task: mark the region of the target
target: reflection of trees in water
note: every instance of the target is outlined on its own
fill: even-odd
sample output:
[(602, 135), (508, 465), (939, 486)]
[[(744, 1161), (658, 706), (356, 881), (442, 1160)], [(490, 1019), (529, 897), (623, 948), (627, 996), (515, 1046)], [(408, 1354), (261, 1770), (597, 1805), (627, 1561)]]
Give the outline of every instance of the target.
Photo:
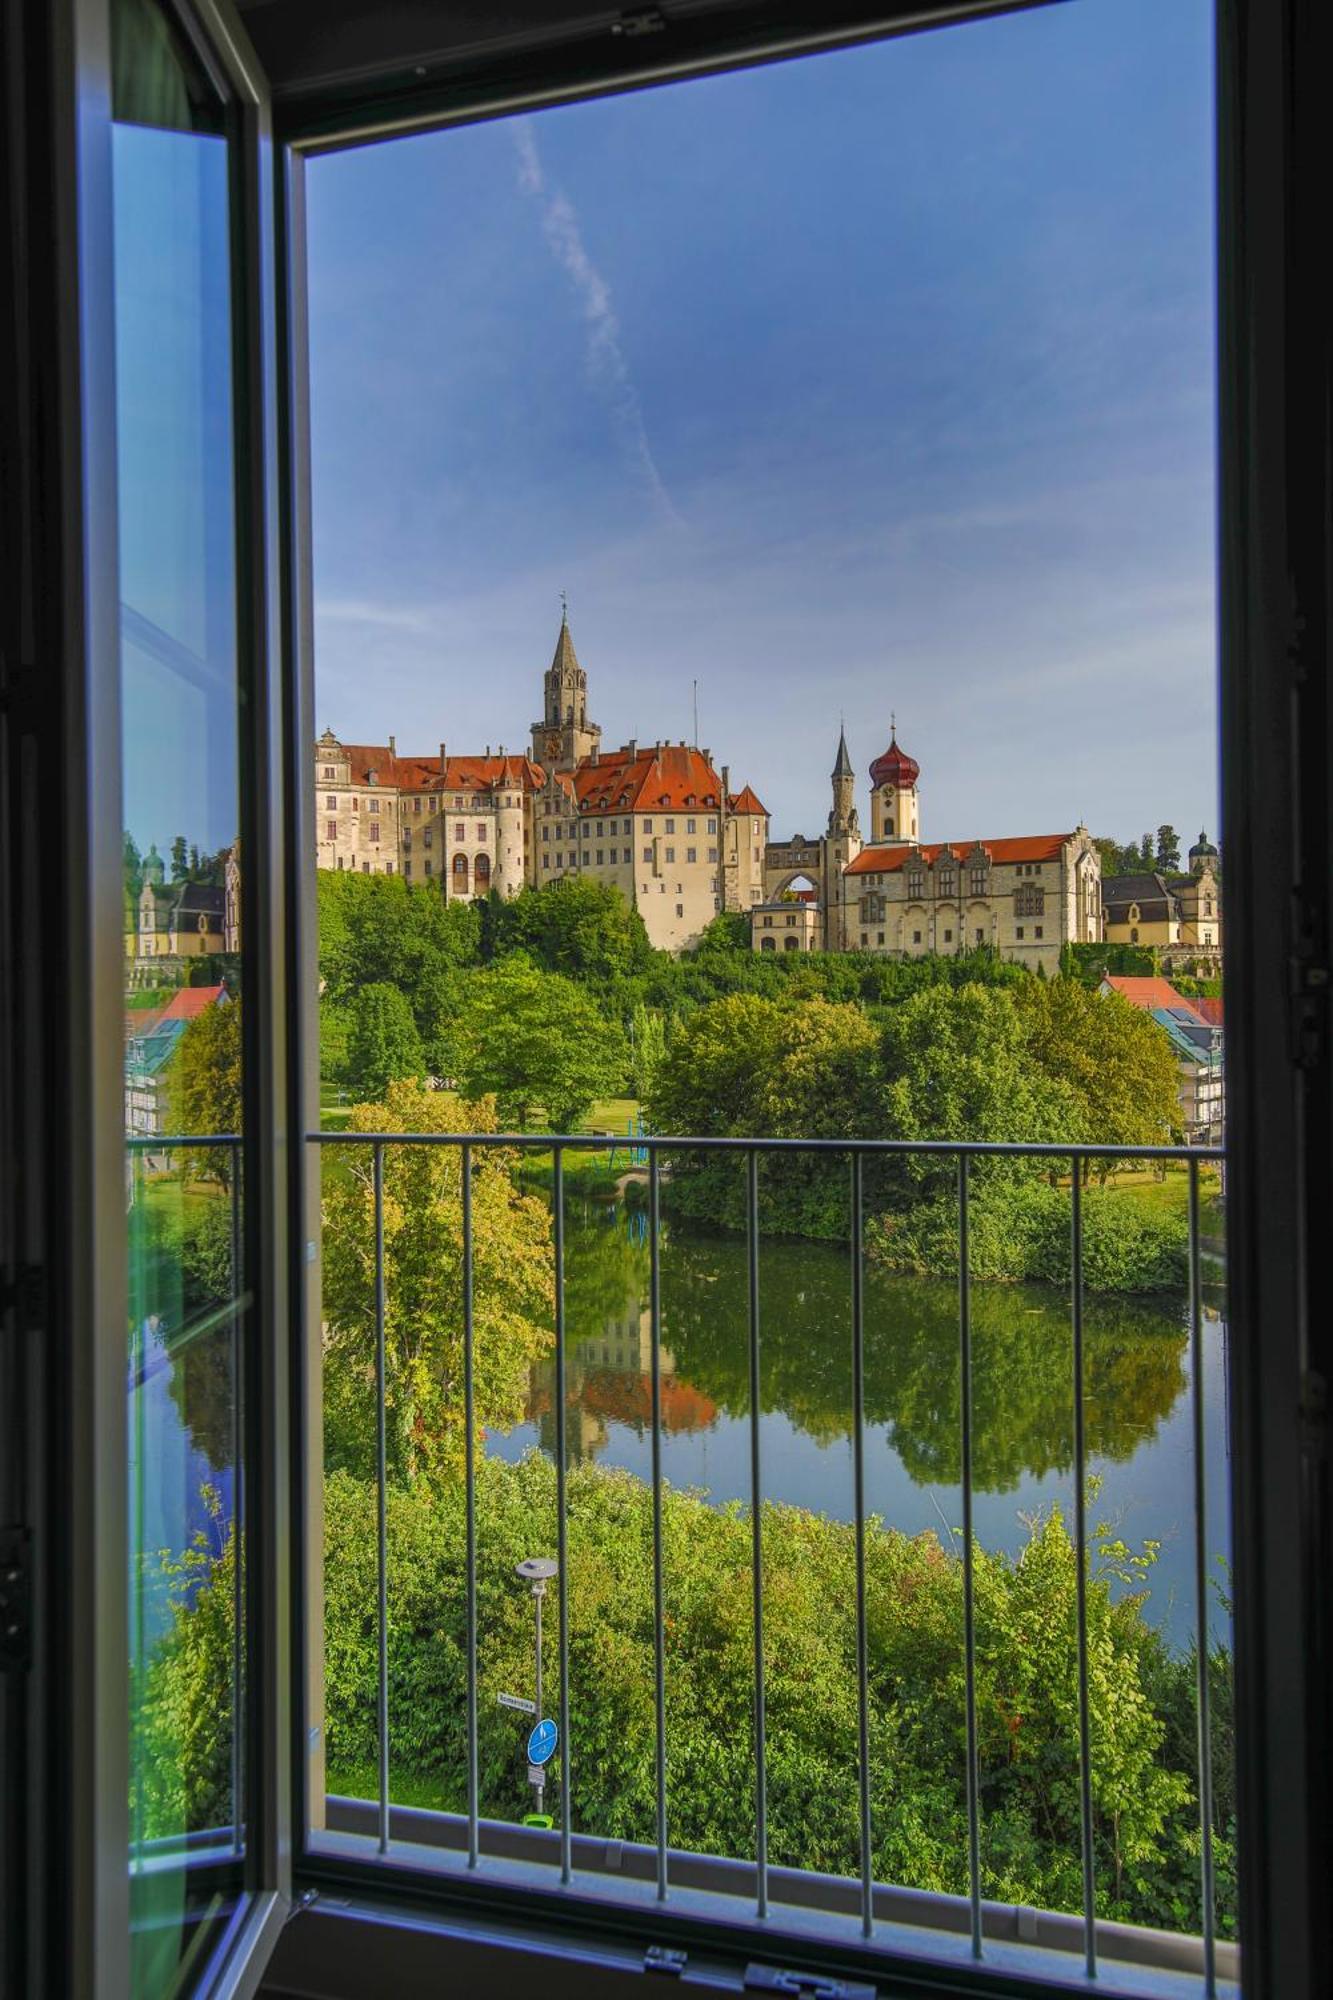
[[(1068, 1302), (1034, 1287), (979, 1285), (972, 1289), (974, 1464), (977, 1487), (996, 1493), (1073, 1465), (1071, 1349)], [(916, 1483), (955, 1484), (960, 1477), (957, 1289), (946, 1282), (898, 1276), (866, 1268), (866, 1409)], [(850, 1268), (846, 1250), (810, 1243), (772, 1242), (761, 1249), (761, 1392), (764, 1411), (780, 1411), (821, 1444), (842, 1440), (849, 1433), (851, 1397)], [(625, 1422), (643, 1434), (648, 1421), (646, 1319), (640, 1360), (631, 1335), (648, 1296), (648, 1250), (603, 1217), (571, 1226), (566, 1240), (570, 1401), (584, 1412), (588, 1437), (570, 1435), (571, 1455), (597, 1454), (607, 1421)], [(1186, 1387), (1184, 1310), (1118, 1297), (1086, 1302), (1086, 1416), (1089, 1455), (1123, 1461), (1154, 1436)], [(678, 1390), (689, 1386), (725, 1416), (749, 1415), (747, 1271), (745, 1246), (714, 1237), (692, 1239), (678, 1226), (663, 1235), (663, 1342)], [(553, 1445), (550, 1368), (542, 1367), (531, 1410), (546, 1445)], [(609, 1370), (597, 1347), (610, 1327), (619, 1335), (625, 1366)]]
[[(979, 1488), (1003, 1492), (1027, 1477), (1068, 1470), (1072, 1462), (1071, 1346), (1068, 1305), (1057, 1296), (1032, 1287), (976, 1286), (972, 1292), (974, 1471)], [(960, 1476), (958, 1301), (953, 1285), (866, 1270), (865, 1405), (868, 1422), (883, 1426), (909, 1475), (918, 1483), (956, 1483)], [(761, 1250), (761, 1397), (764, 1410), (782, 1410), (803, 1430), (824, 1442), (849, 1434), (851, 1398), (850, 1270), (847, 1252), (777, 1242)], [(1186, 1331), (1181, 1313), (1122, 1298), (1088, 1301), (1086, 1308), (1086, 1417), (1089, 1454), (1124, 1460), (1154, 1434), (1185, 1388)], [(678, 1238), (663, 1261), (664, 1327), (680, 1371), (734, 1416), (749, 1414), (746, 1255), (714, 1240), (692, 1243)]]
[(232, 1297), (231, 1200), (216, 1191), (185, 1190), (178, 1182), (159, 1184), (155, 1203), (141, 1196), (130, 1212), (130, 1328), (151, 1321), (157, 1326), (168, 1361), (168, 1390), (184, 1430), (215, 1472), (227, 1469), (232, 1463), (235, 1384), (234, 1331), (230, 1318), (219, 1313)]

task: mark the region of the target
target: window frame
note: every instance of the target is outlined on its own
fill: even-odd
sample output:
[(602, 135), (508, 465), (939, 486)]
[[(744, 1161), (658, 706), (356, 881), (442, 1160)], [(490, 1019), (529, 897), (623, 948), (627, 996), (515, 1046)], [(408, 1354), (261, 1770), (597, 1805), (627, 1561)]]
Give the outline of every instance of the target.
[[(1326, 662), (1314, 653), (1330, 577), (1319, 526), (1326, 474), (1318, 428), (1300, 418), (1326, 387), (1319, 346), (1329, 327), (1317, 284), (1320, 205), (1314, 186), (1329, 26), (1300, 17), (1294, 0), (1218, 0), (1222, 720), (1229, 871), (1226, 967), (1233, 1064), (1229, 1201), (1236, 1235), (1232, 1280), (1239, 1772), (1247, 1998), (1317, 1993), (1327, 1982), (1330, 1928), (1318, 1868), (1330, 1834), (1330, 1808), (1315, 1786), (1330, 1743), (1327, 1640), (1313, 1601), (1310, 1551), (1327, 1545), (1327, 1474), (1312, 1475), (1313, 1381), (1329, 1379), (1330, 1283), (1298, 1218), (1324, 1212), (1333, 1180), (1325, 974), (1333, 856)], [(889, 25), (932, 25), (1008, 9), (1005, 5), (924, 2), (913, 9), (779, 6), (705, 10), (635, 64), (636, 37), (610, 47), (553, 36), (509, 61), (475, 58), (437, 65), (426, 80), (368, 75), (295, 97), (277, 113), (286, 154), (279, 184), (281, 354), (279, 454), (287, 789), (264, 760), (273, 832), (286, 836), (286, 890), (294, 912), (312, 892), (303, 884), (311, 806), (308, 394), (300, 359), (305, 323), (302, 160), (319, 150), (875, 38)], [(297, 1886), (354, 1886), (384, 1902), (428, 1892), (442, 1926), (462, 1911), (440, 1878), (310, 1859), (303, 1816), (305, 1745), (292, 1731)], [(280, 1083), (282, 1028), (294, 1050), (292, 1109), (309, 1104), (312, 927), (307, 909), (291, 944), (292, 997), (275, 993), (266, 1058)], [(279, 1489), (264, 1494), (276, 1519), (263, 1563), (298, 1580), (291, 1607), (298, 1655), (307, 1593), (300, 1574), (310, 1544), (298, 1452), (292, 1491), (294, 1542), (281, 1547)], [(313, 1223), (310, 1183), (294, 1146), (289, 1213), (303, 1236)], [(988, 1974), (935, 1978), (915, 1959), (903, 1968), (939, 1990), (986, 1991)], [(562, 1913), (551, 1897), (500, 1896), (504, 1910), (554, 1922)], [(1308, 916), (1293, 958), (1283, 884), (1304, 884), (1297, 907)], [(1294, 1073), (1287, 1052), (1294, 961), (1298, 1032), (1308, 1053)], [(1288, 678), (1282, 705), (1268, 697), (1276, 660)], [(759, 1950), (752, 1926), (739, 1925), (736, 1949)], [(289, 1260), (298, 1302), (304, 1298), (304, 1260)], [(838, 1955), (888, 1977), (888, 1960)], [(274, 1476), (287, 1465), (284, 1440), (272, 1437)], [(665, 1911), (653, 1931), (679, 1936), (679, 1919)], [(268, 1637), (262, 1667), (270, 1681), (280, 1665)], [(1288, 1213), (1277, 1213), (1275, 1185), (1292, 1192)], [(291, 1360), (292, 1387), (306, 1386), (299, 1354)], [(1285, 511), (1258, 504), (1275, 490), (1287, 498)], [(635, 1929), (649, 1928), (649, 1911), (635, 1906)]]

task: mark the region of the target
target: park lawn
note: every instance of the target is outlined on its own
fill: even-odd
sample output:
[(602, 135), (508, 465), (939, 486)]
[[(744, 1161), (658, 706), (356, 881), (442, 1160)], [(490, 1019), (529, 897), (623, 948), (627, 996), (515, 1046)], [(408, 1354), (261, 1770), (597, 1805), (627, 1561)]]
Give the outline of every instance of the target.
[(349, 1125), (352, 1099), (346, 1089), (321, 1079), (319, 1094), (320, 1128), (326, 1130), (343, 1130)]
[[(1113, 1169), (1106, 1182), (1107, 1189), (1131, 1194), (1146, 1207), (1161, 1209), (1184, 1216), (1188, 1211), (1189, 1191), (1189, 1172), (1185, 1163), (1168, 1163), (1164, 1178), (1151, 1168), (1124, 1166)], [(1199, 1172), (1201, 1222), (1205, 1231), (1221, 1230), (1222, 1222), (1219, 1170), (1215, 1164), (1200, 1163)]]

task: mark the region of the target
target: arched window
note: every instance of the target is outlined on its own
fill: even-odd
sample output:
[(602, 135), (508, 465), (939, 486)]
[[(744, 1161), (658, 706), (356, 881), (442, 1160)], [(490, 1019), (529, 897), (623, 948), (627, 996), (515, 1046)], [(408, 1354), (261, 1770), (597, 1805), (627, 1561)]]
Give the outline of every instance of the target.
[(764, 952), (774, 952), (776, 948), (776, 941), (774, 937), (770, 936), (766, 936), (761, 939), (761, 950)]
[(491, 869), (490, 855), (485, 852), (479, 852), (476, 857), (474, 871), (474, 883), (477, 894), (485, 893), (489, 888)]
[(455, 886), (467, 889), (468, 863), (466, 854), (459, 852), (453, 858), (452, 870), (455, 880)]
[(784, 950), (789, 951), (799, 949), (799, 938), (793, 935), (789, 935), (784, 938)]

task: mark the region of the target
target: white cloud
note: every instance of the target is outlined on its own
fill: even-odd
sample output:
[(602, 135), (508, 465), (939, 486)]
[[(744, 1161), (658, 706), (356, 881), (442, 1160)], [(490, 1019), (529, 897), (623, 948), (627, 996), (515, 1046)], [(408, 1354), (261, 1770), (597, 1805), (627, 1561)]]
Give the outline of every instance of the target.
[(581, 308), (588, 332), (587, 359), (590, 373), (602, 386), (626, 455), (645, 481), (659, 510), (674, 523), (680, 520), (652, 452), (637, 391), (624, 350), (620, 324), (609, 285), (588, 254), (576, 210), (566, 194), (548, 185), (530, 119), (519, 119), (511, 126), (518, 158), (518, 185), (539, 203), (544, 235), (554, 258), (569, 279)]

